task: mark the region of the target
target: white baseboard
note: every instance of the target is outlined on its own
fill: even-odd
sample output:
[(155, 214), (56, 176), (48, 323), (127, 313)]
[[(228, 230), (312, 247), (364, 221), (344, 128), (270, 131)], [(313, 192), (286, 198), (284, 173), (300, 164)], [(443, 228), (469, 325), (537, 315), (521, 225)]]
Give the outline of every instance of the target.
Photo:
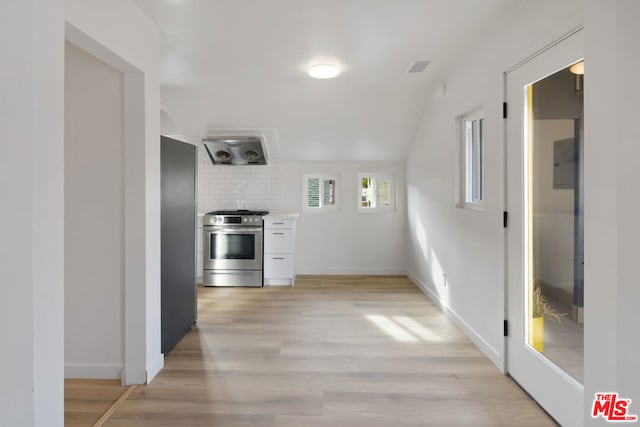
[(164, 354), (160, 353), (147, 367), (147, 372), (146, 379), (147, 384), (151, 383), (151, 382), (156, 376), (164, 366)]
[(460, 316), (443, 301), (438, 296), (428, 285), (423, 282), (413, 273), (407, 271), (407, 275), (425, 295), (429, 298), (449, 317), (478, 348), (498, 369), (503, 370), (503, 358), (500, 353), (492, 346)]
[(146, 370), (142, 369), (138, 369), (132, 368), (131, 371), (124, 371), (122, 377), (122, 383), (126, 386), (136, 384), (146, 384), (146, 378), (147, 374)]
[(64, 370), (64, 374), (66, 379), (121, 379), (124, 366), (120, 364), (81, 364), (65, 363)]
[(264, 286), (293, 286), (294, 280), (295, 282), (295, 277), (291, 278), (269, 278), (265, 277), (263, 281)]
[(405, 275), (405, 271), (401, 269), (389, 268), (363, 267), (328, 268), (308, 267), (301, 267), (296, 269), (296, 275), (381, 275)]

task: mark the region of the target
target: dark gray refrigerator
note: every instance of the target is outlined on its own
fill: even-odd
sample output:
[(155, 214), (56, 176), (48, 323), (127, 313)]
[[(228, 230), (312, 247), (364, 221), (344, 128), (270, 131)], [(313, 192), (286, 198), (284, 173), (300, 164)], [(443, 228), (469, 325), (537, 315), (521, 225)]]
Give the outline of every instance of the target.
[(161, 349), (165, 356), (196, 323), (196, 236), (196, 180), (197, 148), (193, 145), (162, 136), (161, 141)]

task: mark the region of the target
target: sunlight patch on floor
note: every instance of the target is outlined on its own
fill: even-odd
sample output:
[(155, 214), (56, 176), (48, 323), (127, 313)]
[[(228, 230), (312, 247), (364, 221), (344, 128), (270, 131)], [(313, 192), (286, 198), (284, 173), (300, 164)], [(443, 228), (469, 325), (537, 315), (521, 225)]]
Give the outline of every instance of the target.
[(393, 320), (404, 327), (417, 336), (425, 341), (429, 342), (438, 343), (443, 341), (442, 337), (435, 333), (430, 330), (409, 317), (403, 316), (394, 316)]
[(400, 342), (417, 342), (418, 340), (415, 336), (411, 334), (393, 321), (385, 316), (381, 315), (366, 315), (366, 318), (377, 326), (386, 333), (395, 339)]

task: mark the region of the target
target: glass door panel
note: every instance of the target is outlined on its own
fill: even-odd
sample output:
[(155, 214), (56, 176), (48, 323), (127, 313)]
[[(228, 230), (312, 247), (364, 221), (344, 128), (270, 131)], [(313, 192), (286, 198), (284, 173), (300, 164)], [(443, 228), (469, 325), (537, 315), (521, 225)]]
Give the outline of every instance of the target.
[(583, 185), (582, 174), (583, 94), (582, 75), (574, 74), (569, 66), (526, 87), (527, 177), (527, 232), (528, 236), (527, 261), (527, 344), (583, 383), (583, 233)]

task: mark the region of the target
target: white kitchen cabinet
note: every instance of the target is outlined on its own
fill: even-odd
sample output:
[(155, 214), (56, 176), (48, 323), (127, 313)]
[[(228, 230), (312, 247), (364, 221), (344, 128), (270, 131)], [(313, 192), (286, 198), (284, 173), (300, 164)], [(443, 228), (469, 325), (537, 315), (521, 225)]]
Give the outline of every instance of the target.
[(267, 236), (265, 239), (265, 246), (264, 251), (265, 253), (280, 254), (292, 254), (294, 250), (294, 239), (295, 237), (293, 229), (264, 229)]
[(264, 285), (288, 285), (293, 286), (295, 281), (295, 227), (298, 214), (270, 214), (264, 217)]

